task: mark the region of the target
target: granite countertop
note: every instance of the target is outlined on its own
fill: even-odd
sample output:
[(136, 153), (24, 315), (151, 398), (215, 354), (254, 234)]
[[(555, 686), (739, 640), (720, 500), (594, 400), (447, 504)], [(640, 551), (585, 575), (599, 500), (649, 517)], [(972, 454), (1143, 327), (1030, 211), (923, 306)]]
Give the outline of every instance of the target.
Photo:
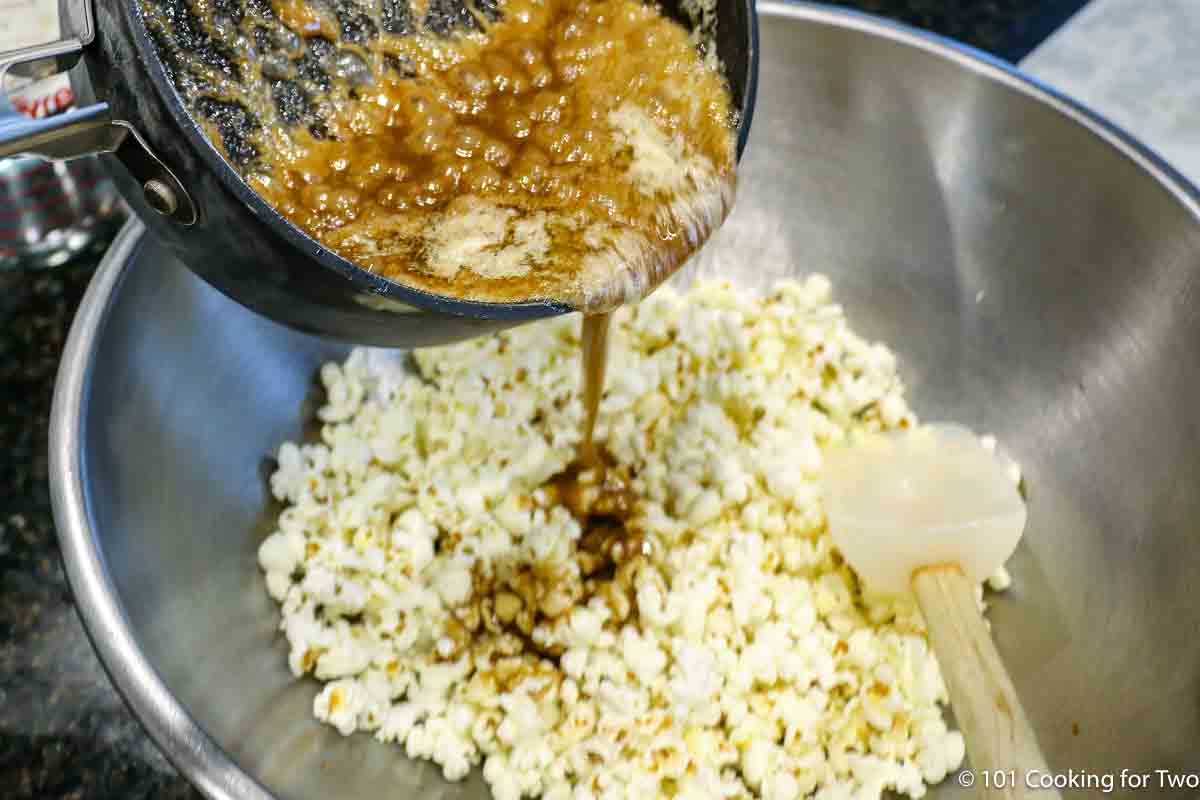
[[(56, 798), (199, 798), (199, 794), (180, 777), (152, 744), (110, 684), (89, 643), (75, 611), (59, 557), (50, 507), (47, 474), (47, 428), (55, 371), (72, 317), (99, 258), (95, 254), (54, 272), (0, 274), (0, 788), (6, 798)], [(856, 0), (839, 4), (886, 16), (951, 37), (1013, 61), (1021, 59), (1083, 4), (1083, 0)]]

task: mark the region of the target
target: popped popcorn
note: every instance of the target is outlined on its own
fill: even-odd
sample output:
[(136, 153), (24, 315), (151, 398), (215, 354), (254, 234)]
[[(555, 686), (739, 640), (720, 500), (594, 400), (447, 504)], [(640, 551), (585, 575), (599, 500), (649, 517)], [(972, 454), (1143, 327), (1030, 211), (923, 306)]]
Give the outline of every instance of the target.
[[(873, 596), (845, 564), (827, 534), (817, 486), (824, 449), (856, 430), (915, 426), (891, 352), (852, 333), (825, 277), (815, 276), (761, 296), (721, 282), (702, 283), (682, 294), (666, 288), (614, 316), (608, 383), (595, 432), (638, 498), (626, 526), (638, 536), (600, 566), (581, 525), (546, 482), (573, 462), (581, 428), (578, 322), (560, 317), (482, 339), (413, 353), (414, 367), (364, 348), (320, 371), (327, 394), (319, 443), (281, 445), (270, 488), (286, 508), (258, 553), (269, 593), (280, 602), (291, 670), (327, 681), (313, 703), (313, 715), (345, 734), (363, 730), (441, 765), (446, 778), (458, 781), (479, 765), (496, 798), (879, 798), (887, 789), (915, 798), (961, 765), (963, 738), (942, 720), (946, 692), (919, 613), (910, 599)], [(1010, 583), (1003, 569), (988, 581), (995, 590)]]

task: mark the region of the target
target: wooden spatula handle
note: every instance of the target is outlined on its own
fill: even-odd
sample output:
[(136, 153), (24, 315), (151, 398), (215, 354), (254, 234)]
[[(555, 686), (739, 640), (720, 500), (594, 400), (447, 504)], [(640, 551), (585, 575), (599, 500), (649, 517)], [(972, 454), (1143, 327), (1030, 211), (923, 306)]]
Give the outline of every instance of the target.
[(1052, 800), (1061, 796), (1056, 790), (1027, 786), (1027, 777), (1049, 776), (1048, 768), (1009, 676), (990, 636), (976, 602), (973, 585), (956, 565), (925, 567), (915, 573), (912, 581), (915, 595), (927, 623), (931, 644), (940, 666), (954, 713), (964, 737), (968, 756), (975, 773), (975, 787), (982, 798), (1034, 798)]

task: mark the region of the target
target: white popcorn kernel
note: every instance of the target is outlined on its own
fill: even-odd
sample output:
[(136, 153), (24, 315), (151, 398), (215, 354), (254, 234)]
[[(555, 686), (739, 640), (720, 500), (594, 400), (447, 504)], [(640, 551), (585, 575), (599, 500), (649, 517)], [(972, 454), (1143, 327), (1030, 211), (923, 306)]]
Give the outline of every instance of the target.
[(944, 751), (945, 764), (947, 772), (958, 770), (961, 766), (965, 757), (965, 739), (959, 731), (948, 731), (943, 745)]
[(363, 708), (367, 700), (366, 693), (354, 680), (337, 680), (327, 684), (313, 701), (313, 715), (336, 728), (343, 735), (349, 735), (357, 729), (358, 714)]
[(280, 531), (272, 534), (263, 541), (258, 550), (258, 558), (260, 566), (264, 571), (269, 573), (273, 572), (288, 575), (303, 561), (305, 553), (305, 541), (302, 533), (295, 531), (285, 533)]
[(266, 581), (268, 592), (272, 598), (282, 603), (292, 585), (291, 579), (289, 575), (277, 572), (269, 572), (266, 576)]
[(779, 772), (771, 777), (763, 793), (765, 800), (791, 800), (801, 796), (800, 786), (795, 777), (790, 772)]
[(457, 502), (462, 509), (468, 514), (474, 516), (479, 516), (484, 512), (486, 507), (483, 493), (476, 487), (461, 487), (457, 493)]
[(436, 591), (446, 605), (450, 607), (458, 606), (466, 602), (472, 594), (472, 577), (469, 569), (462, 566), (452, 566), (441, 570), (434, 576), (434, 586)]
[(406, 511), (396, 520), (391, 536), (391, 546), (411, 565), (414, 572), (420, 573), (432, 562), (434, 555), (434, 544), (437, 534), (436, 528), (430, 524), (421, 511), (414, 508)]
[(306, 476), (305, 461), (299, 446), (288, 441), (280, 446), (276, 456), (277, 468), (270, 478), (270, 483), (273, 495), (279, 500), (295, 503), (302, 498), (306, 484)]
[(1015, 463), (1012, 463), (1007, 466), (1006, 472), (1007, 476), (1014, 486), (1018, 486), (1019, 487), (1023, 479), (1022, 471), (1019, 465)]
[(319, 657), (316, 662), (315, 677), (324, 680), (335, 678), (356, 676), (371, 663), (371, 651), (352, 638), (347, 637), (339, 640)]
[(898, 426), (905, 415), (907, 410), (906, 406), (898, 394), (889, 394), (882, 399), (879, 403), (879, 415), (884, 425), (890, 428)]
[(621, 641), (623, 658), (642, 684), (650, 686), (666, 667), (668, 659), (666, 654), (652, 641), (648, 641), (639, 635), (631, 628), (626, 627), (622, 632)]
[(507, 497), (495, 508), (494, 513), (498, 521), (511, 533), (516, 536), (523, 537), (528, 534), (532, 526), (532, 508), (523, 507), (519, 495), (512, 494)]
[(994, 591), (999, 592), (1007, 590), (1012, 585), (1012, 578), (1009, 572), (1005, 566), (1001, 565), (986, 581), (989, 588)]
[(721, 510), (720, 496), (713, 490), (709, 489), (702, 492), (691, 506), (689, 513), (689, 523), (698, 527), (709, 523), (717, 518)]
[(770, 742), (760, 739), (753, 739), (746, 748), (742, 755), (741, 764), (742, 771), (746, 781), (751, 787), (756, 788), (760, 787), (767, 775), (771, 765), (773, 746)]
[[(579, 553), (586, 531), (544, 483), (571, 463), (579, 437), (578, 322), (564, 317), (461, 343), (413, 352), (417, 376), (403, 359), (363, 349), (321, 371), (327, 394), (319, 443), (281, 445), (270, 491), (286, 505), (258, 556), (269, 594), (280, 603), (290, 669), (325, 682), (312, 713), (344, 733), (365, 729), (414, 757), (434, 760), (448, 780), (461, 780), (479, 763), (494, 797), (595, 800), (638, 797), (874, 800), (889, 789), (916, 799), (963, 762), (962, 737), (944, 724), (945, 687), (913, 603), (862, 594), (836, 555), (825, 526), (819, 487), (824, 450), (859, 431), (914, 425), (890, 349), (855, 336), (822, 275), (783, 283), (767, 297), (712, 280), (683, 293), (668, 288), (614, 315), (611, 363), (597, 436), (621, 469), (629, 469), (638, 501), (627, 524), (647, 542), (644, 552), (604, 573), (585, 574)], [(987, 586), (1006, 587), (1008, 572), (998, 571)]]
[(578, 648), (566, 651), (561, 657), (560, 662), (565, 673), (573, 678), (578, 679), (582, 678), (587, 664), (588, 654), (586, 649)]

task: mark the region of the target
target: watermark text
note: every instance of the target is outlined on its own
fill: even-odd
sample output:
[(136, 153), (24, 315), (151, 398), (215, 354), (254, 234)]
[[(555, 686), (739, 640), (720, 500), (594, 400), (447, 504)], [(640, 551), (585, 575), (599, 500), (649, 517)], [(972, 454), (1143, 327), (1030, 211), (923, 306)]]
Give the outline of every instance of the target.
[(1009, 770), (963, 770), (958, 773), (957, 782), (965, 788), (977, 787), (989, 790), (1020, 788), (1031, 790), (1056, 790), (1063, 791), (1090, 790), (1108, 793), (1120, 791), (1174, 789), (1200, 790), (1200, 772), (1190, 773), (1161, 769), (1145, 771), (1129, 769), (1107, 772), (1069, 769), (1064, 771), (1034, 770), (1025, 771)]

